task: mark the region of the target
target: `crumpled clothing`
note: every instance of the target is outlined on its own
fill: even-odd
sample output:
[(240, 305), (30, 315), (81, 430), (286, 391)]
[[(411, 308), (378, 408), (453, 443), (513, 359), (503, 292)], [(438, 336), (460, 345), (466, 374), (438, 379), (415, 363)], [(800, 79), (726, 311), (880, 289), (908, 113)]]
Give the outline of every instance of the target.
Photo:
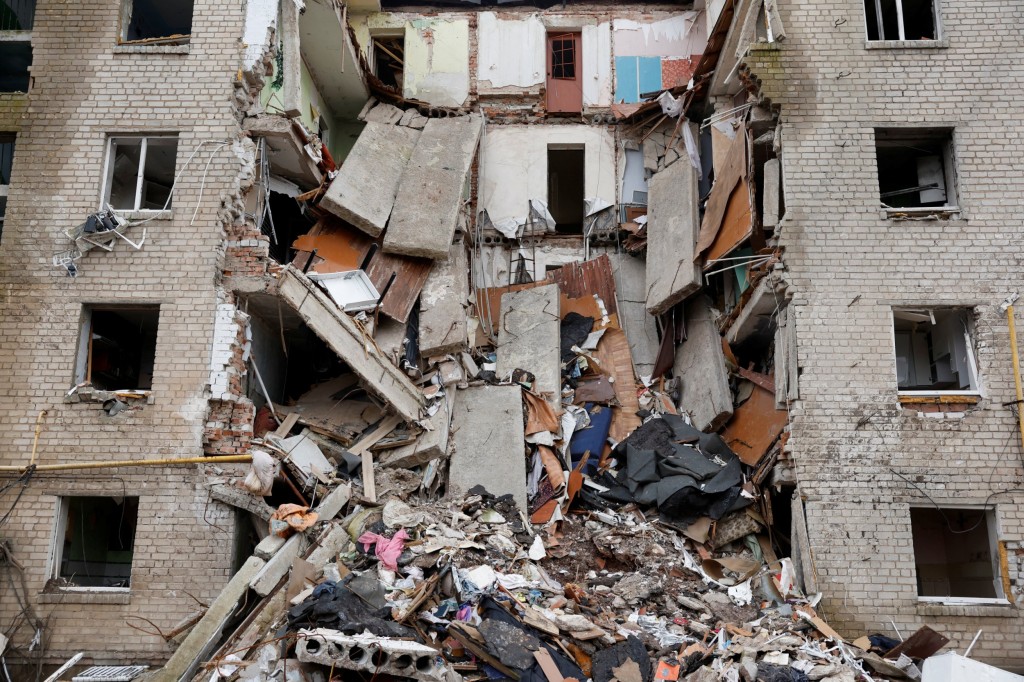
[(357, 540), (363, 547), (364, 551), (368, 551), (371, 546), (375, 545), (375, 554), (379, 561), (387, 568), (394, 571), (398, 570), (397, 561), (404, 548), (404, 541), (411, 538), (405, 530), (400, 530), (390, 538), (370, 532), (363, 533)]
[(316, 512), (310, 511), (308, 507), (295, 504), (288, 503), (280, 505), (272, 515), (269, 522), (269, 532), (278, 537), (286, 538), (295, 532), (304, 531), (313, 525), (319, 518)]

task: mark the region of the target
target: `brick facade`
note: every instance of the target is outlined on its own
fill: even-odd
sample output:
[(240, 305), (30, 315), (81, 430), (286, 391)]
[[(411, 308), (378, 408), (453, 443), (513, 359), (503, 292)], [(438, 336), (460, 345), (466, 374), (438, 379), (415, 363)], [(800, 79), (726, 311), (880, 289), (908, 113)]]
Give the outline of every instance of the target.
[[(800, 400), (792, 406), (792, 446), (801, 493), (805, 497), (811, 546), (826, 617), (840, 633), (881, 632), (893, 637), (891, 618), (904, 636), (926, 623), (951, 637), (950, 647), (963, 651), (980, 628), (984, 630), (971, 656), (1000, 666), (1024, 665), (1022, 611), (1009, 605), (945, 606), (918, 602), (909, 508), (931, 505), (925, 493), (940, 504), (995, 504), (999, 539), (1006, 542), (1014, 599), (1021, 605), (1024, 470), (1015, 414), (1006, 404), (1015, 399), (1006, 316), (998, 308), (1007, 295), (1020, 290), (1022, 265), (1020, 203), (1024, 188), (1020, 165), (1024, 142), (1011, 117), (1024, 100), (1007, 55), (1021, 52), (1024, 14), (1020, 7), (1003, 2), (939, 0), (944, 39), (929, 46), (868, 49), (865, 44), (862, 0), (779, 2), (788, 38), (779, 48), (756, 48), (746, 60), (772, 102), (781, 107), (783, 176), (787, 209), (781, 232), (796, 321), (800, 370)], [(980, 403), (950, 411), (899, 405), (894, 364), (892, 306), (945, 306), (968, 306), (975, 311), (975, 347), (983, 391)], [(873, 128), (911, 125), (953, 128), (961, 218), (893, 221), (880, 211)]]
[[(0, 128), (20, 128), (0, 258), (0, 392), (4, 397), (0, 425), (6, 434), (3, 465), (28, 463), (37, 413), (46, 410), (36, 458), (39, 464), (101, 460), (202, 456), (211, 352), (224, 226), (223, 203), (233, 204), (241, 168), (233, 142), (239, 134), (231, 84), (239, 63), (244, 4), (219, 0), (196, 0), (191, 44), (183, 47), (116, 48), (120, 0), (39, 0), (34, 29), (34, 86), (19, 122), (19, 96), (0, 97)], [(235, 517), (230, 509), (209, 499), (202, 472), (193, 466), (109, 469), (35, 475), (0, 533), (24, 569), (29, 601), (37, 616), (48, 621), (44, 662), (58, 664), (80, 650), (93, 662), (159, 662), (174, 648), (152, 632), (154, 625), (165, 632), (217, 595), (230, 573)], [(111, 253), (95, 250), (84, 255), (74, 280), (50, 264), (53, 253), (69, 248), (61, 230), (78, 224), (98, 208), (108, 134), (175, 133), (179, 136), (173, 218), (148, 222), (144, 247), (137, 252), (120, 243)], [(130, 594), (43, 594), (54, 533), (58, 494), (139, 495), (140, 502)], [(141, 303), (161, 305), (151, 398), (112, 418), (95, 402), (65, 403), (65, 395), (73, 385), (82, 305), (99, 303)], [(0, 602), (0, 620), (6, 629), (20, 611), (13, 592), (5, 589)], [(12, 647), (23, 655), (33, 632), (27, 625), (12, 635)], [(9, 649), (7, 661), (12, 666), (24, 660)], [(4, 495), (4, 505), (11, 506), (17, 490)], [(142, 227), (134, 227), (132, 237), (141, 238)]]

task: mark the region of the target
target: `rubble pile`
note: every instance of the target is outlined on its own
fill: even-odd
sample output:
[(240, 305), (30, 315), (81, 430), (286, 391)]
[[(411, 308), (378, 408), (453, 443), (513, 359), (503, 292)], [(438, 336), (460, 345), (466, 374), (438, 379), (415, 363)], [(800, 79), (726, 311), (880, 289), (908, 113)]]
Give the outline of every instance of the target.
[[(694, 282), (659, 279), (655, 304), (629, 280), (644, 264), (631, 254), (602, 255), (552, 270), (539, 282), (523, 276), (503, 287), (470, 287), (478, 231), (468, 234), (462, 192), (480, 134), (478, 118), (457, 116), (408, 127), (400, 109), (381, 103), (363, 110), (379, 117), (330, 186), (308, 194), (316, 225), (293, 243), (293, 262), (271, 274), (283, 342), (282, 301), (340, 361), (340, 370), (315, 382), (287, 405), (266, 398), (255, 419), (249, 472), (219, 471), (211, 484), (214, 497), (252, 513), (263, 540), (154, 679), (329, 681), (336, 679), (494, 680), (628, 682), (922, 679), (920, 665), (949, 641), (925, 626), (904, 641), (873, 633), (849, 642), (823, 618), (798, 497), (783, 486), (788, 402), (796, 388), (779, 253), (769, 248), (745, 265), (741, 276), (730, 270), (703, 290)], [(391, 214), (391, 205), (437, 174), (437, 149), (444, 149), (447, 190), (431, 195), (431, 218), (419, 233), (411, 216)], [(387, 156), (391, 181), (381, 206), (343, 173), (372, 173), (382, 140), (396, 132), (408, 140), (404, 153)], [(633, 243), (640, 249), (648, 227), (668, 229), (669, 217), (634, 218)], [(697, 186), (693, 168), (684, 157), (658, 171)], [(693, 269), (689, 254), (664, 254), (679, 270)], [(668, 179), (659, 191), (697, 206)], [(718, 225), (712, 224), (699, 238), (716, 249)], [(673, 227), (696, 240), (696, 220)], [(716, 184), (711, 200), (732, 189)], [(647, 254), (648, 283), (655, 246)]]

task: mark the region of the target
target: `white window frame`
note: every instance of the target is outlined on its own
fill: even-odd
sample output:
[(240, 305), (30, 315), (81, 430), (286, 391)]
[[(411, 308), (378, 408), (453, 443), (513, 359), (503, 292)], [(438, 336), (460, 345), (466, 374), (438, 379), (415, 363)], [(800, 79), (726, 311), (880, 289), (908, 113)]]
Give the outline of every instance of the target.
[[(896, 376), (898, 395), (903, 396), (982, 396), (981, 380), (974, 345), (974, 340), (971, 327), (971, 315), (973, 311), (971, 307), (943, 306), (895, 306), (891, 309), (892, 329), (893, 369)], [(898, 390), (898, 377), (896, 343), (896, 312), (917, 312), (926, 311), (931, 312), (936, 310), (961, 313), (967, 321), (967, 325), (964, 331), (966, 349), (968, 356), (968, 367), (970, 384), (974, 387), (970, 389), (914, 390)]]
[[(49, 555), (50, 557), (47, 575), (48, 580), (61, 580), (60, 571), (61, 564), (63, 557), (63, 539), (66, 535), (69, 499), (73, 497), (114, 497), (118, 495), (104, 495), (100, 492), (90, 494), (73, 494), (56, 496), (55, 505), (55, 517), (54, 532), (51, 538)], [(129, 594), (132, 587), (114, 587), (63, 585), (59, 589), (63, 592)], [(131, 569), (134, 573), (135, 563), (134, 550), (133, 550)], [(128, 583), (131, 584), (131, 572)]]
[(908, 40), (905, 35), (905, 29), (903, 15), (903, 0), (894, 0), (897, 13), (898, 38), (886, 38), (885, 35), (882, 17), (881, 0), (864, 0), (874, 4), (878, 35), (878, 39), (871, 39), (868, 30), (868, 16), (865, 5), (865, 40), (870, 43), (891, 42), (904, 42), (924, 44), (931, 44), (942, 40), (942, 27), (940, 19), (939, 0), (930, 0), (935, 34), (934, 39), (914, 39)]
[[(989, 598), (982, 598), (943, 596), (925, 596), (917, 595), (917, 602), (922, 603), (934, 603), (946, 605), (999, 605), (1010, 606), (1003, 589), (1002, 570), (999, 559), (998, 505), (944, 504), (939, 508), (944, 512), (948, 510), (967, 510), (982, 511), (986, 517), (990, 554), (993, 571), (993, 583), (996, 596)], [(910, 509), (933, 509), (937, 506), (933, 504), (914, 504), (909, 506), (908, 513)], [(915, 583), (916, 581), (916, 555), (915, 558)], [(913, 533), (913, 524), (910, 529)]]
[[(108, 135), (105, 151), (103, 171), (104, 180), (101, 187), (99, 206), (99, 210), (105, 210), (109, 201), (113, 181), (115, 144), (119, 141), (141, 141), (140, 157), (137, 172), (135, 197), (132, 209), (112, 209), (120, 215), (130, 216), (134, 215), (151, 216), (170, 215), (173, 210), (173, 200), (169, 208), (155, 209), (140, 208), (144, 178), (145, 166), (149, 140), (154, 139), (172, 139), (180, 143), (178, 134), (173, 133), (146, 135)], [(169, 200), (173, 199), (174, 187), (177, 180), (177, 163), (175, 163), (175, 173), (170, 190)]]

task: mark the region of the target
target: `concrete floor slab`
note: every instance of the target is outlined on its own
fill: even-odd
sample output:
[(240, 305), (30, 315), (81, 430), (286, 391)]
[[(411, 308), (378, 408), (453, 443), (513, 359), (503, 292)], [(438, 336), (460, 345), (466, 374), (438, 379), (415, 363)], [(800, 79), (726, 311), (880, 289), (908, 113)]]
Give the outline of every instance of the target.
[(424, 128), (400, 183), (393, 212), (384, 238), (383, 247), (385, 252), (440, 260), (448, 257), (458, 222), (463, 196), (482, 131), (482, 118), (476, 115), (445, 119), (430, 119)]
[(459, 392), (453, 414), (451, 452), (449, 467), (449, 490), (452, 495), (461, 495), (477, 485), (482, 485), (493, 495), (511, 494), (522, 510), (526, 512), (526, 470), (523, 421), (522, 390), (517, 386), (498, 386), (484, 385), (471, 387)]
[(682, 380), (682, 389), (680, 409), (690, 414), (695, 427), (703, 431), (715, 431), (733, 415), (733, 401), (721, 338), (715, 323), (709, 301), (701, 295), (686, 304), (686, 323), (687, 339), (677, 348), (673, 373)]
[(649, 198), (647, 232), (648, 236), (646, 278), (646, 309), (653, 315), (659, 315), (697, 291), (701, 285), (701, 270), (694, 262), (694, 252), (699, 231), (697, 173), (690, 163), (675, 163), (654, 175), (649, 182)]
[(424, 357), (443, 355), (468, 349), (466, 306), (469, 298), (468, 267), (465, 246), (460, 243), (452, 246), (448, 259), (436, 262), (421, 292), (420, 299), (419, 331), (420, 351)]
[(497, 355), (497, 373), (500, 378), (504, 378), (515, 369), (523, 369), (536, 375), (534, 391), (543, 395), (556, 411), (560, 411), (561, 393), (560, 325), (560, 293), (558, 285), (553, 284), (505, 294), (501, 298), (501, 306)]

